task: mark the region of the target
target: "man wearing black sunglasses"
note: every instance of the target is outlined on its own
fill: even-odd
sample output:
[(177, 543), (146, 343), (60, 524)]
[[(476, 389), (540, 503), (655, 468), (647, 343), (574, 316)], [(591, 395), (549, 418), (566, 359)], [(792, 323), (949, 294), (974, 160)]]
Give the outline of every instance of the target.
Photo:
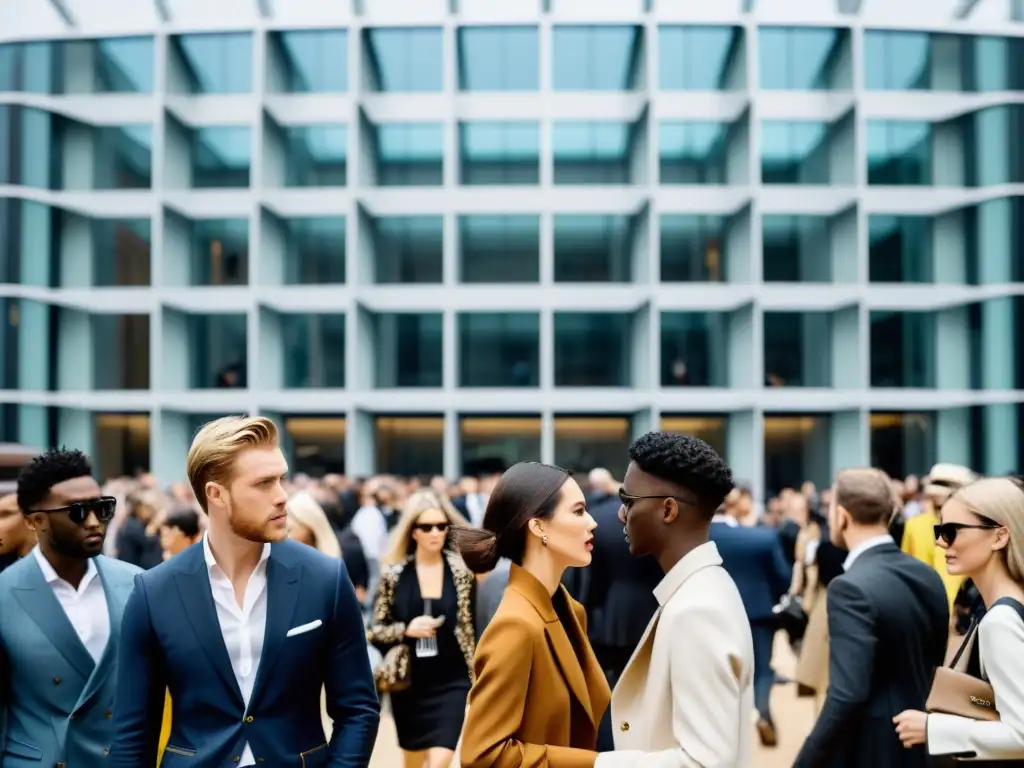
[(39, 543), (29, 554), (0, 574), (0, 765), (9, 760), (37, 761), (40, 765), (102, 765), (113, 737), (112, 716), (115, 695), (117, 647), (122, 612), (139, 568), (100, 555), (106, 530), (116, 506), (114, 499), (102, 496), (87, 457), (79, 451), (59, 449), (43, 453), (22, 471), (17, 485), (17, 502)]

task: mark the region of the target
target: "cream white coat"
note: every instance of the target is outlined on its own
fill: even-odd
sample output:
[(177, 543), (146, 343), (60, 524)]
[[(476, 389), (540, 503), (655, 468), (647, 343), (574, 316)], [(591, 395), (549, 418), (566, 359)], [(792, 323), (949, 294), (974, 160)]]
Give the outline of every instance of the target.
[(736, 584), (724, 569), (716, 545), (710, 541), (691, 551), (673, 567), (654, 591), (660, 606), (619, 680), (612, 695), (611, 712), (616, 751), (599, 755), (594, 768), (748, 768), (751, 764), (753, 693), (753, 643), (748, 621)]

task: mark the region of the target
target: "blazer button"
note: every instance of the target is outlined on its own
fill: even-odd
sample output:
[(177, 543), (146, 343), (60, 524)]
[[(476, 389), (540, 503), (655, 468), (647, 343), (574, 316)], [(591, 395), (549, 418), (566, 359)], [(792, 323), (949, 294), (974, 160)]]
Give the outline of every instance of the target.
[(105, 748), (103, 751), (104, 756), (109, 756), (110, 751), (109, 748)]
[(250, 715), (245, 717), (244, 722), (248, 724), (250, 724), (255, 721), (254, 720), (253, 716)]
[(112, 711), (108, 709), (105, 713), (105, 718), (107, 719), (111, 719), (112, 717)]
[(238, 762), (240, 762), (241, 757), (239, 756), (241, 755), (236, 755), (233, 757), (233, 761), (237, 763)]
[(630, 727), (628, 722), (623, 721), (620, 726), (620, 731), (624, 732), (628, 732)]
[(54, 676), (53, 681), (54, 685), (59, 685), (61, 682), (61, 678), (58, 676)]

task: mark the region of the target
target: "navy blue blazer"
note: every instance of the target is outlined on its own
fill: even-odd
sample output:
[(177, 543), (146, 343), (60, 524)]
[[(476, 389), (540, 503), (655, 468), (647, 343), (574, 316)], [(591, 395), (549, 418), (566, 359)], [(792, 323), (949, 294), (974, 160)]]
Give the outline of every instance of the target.
[(710, 540), (715, 542), (723, 562), (723, 566), (736, 583), (749, 620), (753, 621), (771, 618), (773, 608), (788, 589), (791, 581), (792, 569), (785, 559), (779, 537), (775, 530), (767, 528), (734, 526), (714, 521), (710, 527)]
[[(170, 738), (163, 756), (163, 767), (219, 768), (237, 763), (247, 741), (259, 763), (276, 768), (367, 768), (378, 729), (380, 707), (369, 664), (361, 610), (343, 562), (296, 542), (273, 543), (267, 566), (267, 617), (264, 645), (249, 706), (245, 707), (222, 636), (201, 541), (173, 559), (135, 577), (135, 589), (125, 609), (121, 632), (120, 665), (114, 723), (115, 737), (107, 765), (111, 768), (133, 768), (155, 765), (166, 689), (170, 691), (173, 709)], [(326, 709), (334, 724), (332, 739), (326, 743), (321, 719), (321, 689), (326, 688)], [(289, 630), (321, 620), (319, 627), (287, 638)]]

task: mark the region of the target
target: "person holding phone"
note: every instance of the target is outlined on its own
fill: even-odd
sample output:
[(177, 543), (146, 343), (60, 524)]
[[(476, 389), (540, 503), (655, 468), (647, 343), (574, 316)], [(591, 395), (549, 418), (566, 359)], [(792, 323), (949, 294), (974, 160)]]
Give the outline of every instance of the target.
[(393, 532), (388, 551), (382, 560), (382, 569), (368, 640), (385, 655), (375, 675), (387, 682), (399, 745), (403, 751), (405, 768), (449, 768), (461, 730), (471, 683), (475, 642), (473, 608), (476, 579), (448, 545), (451, 528), (468, 524), (444, 497), (428, 489), (411, 495)]

